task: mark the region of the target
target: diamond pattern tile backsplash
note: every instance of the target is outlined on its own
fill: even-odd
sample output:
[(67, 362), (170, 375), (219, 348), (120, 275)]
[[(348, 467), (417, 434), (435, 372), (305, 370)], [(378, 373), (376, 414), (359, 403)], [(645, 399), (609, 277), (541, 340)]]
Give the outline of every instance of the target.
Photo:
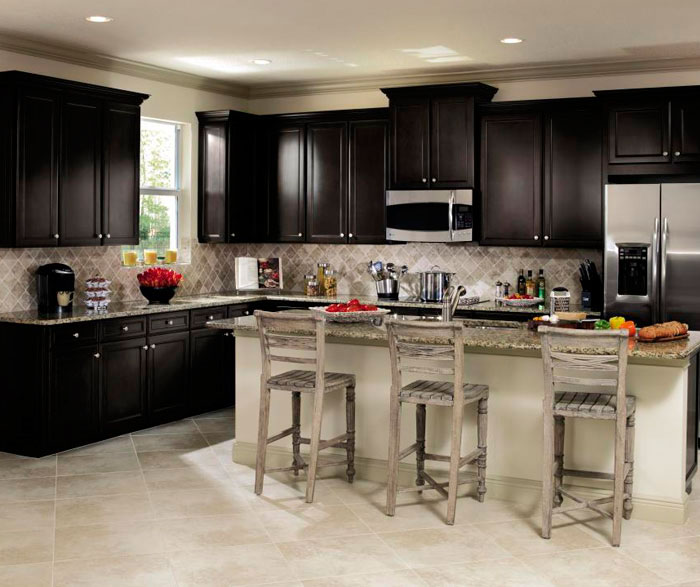
[[(304, 274), (314, 273), (316, 262), (329, 262), (339, 272), (338, 289), (340, 294), (375, 295), (374, 284), (365, 269), (369, 260), (380, 260), (408, 266), (411, 272), (428, 270), (435, 264), (444, 270), (456, 272), (456, 281), (466, 287), (469, 294), (492, 298), (496, 280), (515, 282), (519, 268), (532, 269), (535, 276), (540, 268), (544, 269), (548, 287), (563, 286), (570, 290), (574, 301), (579, 300), (578, 263), (588, 257), (601, 269), (601, 251), (589, 249), (556, 249), (512, 247), (483, 247), (460, 244), (351, 245), (283, 244), (205, 245), (194, 242), (185, 245), (191, 249), (191, 264), (180, 265), (175, 268), (185, 276), (180, 295), (228, 291), (235, 289), (234, 269), (236, 256), (281, 257), (283, 269), (283, 285), (286, 290), (302, 291)], [(85, 279), (97, 275), (112, 279), (112, 299), (120, 301), (142, 300), (135, 276), (142, 269), (121, 267), (120, 247), (77, 247), (70, 248), (0, 249), (0, 312), (32, 309), (36, 304), (35, 270), (38, 266), (53, 262), (65, 263), (76, 271), (77, 303), (81, 303)], [(418, 295), (418, 277), (410, 274), (402, 284), (403, 294)]]

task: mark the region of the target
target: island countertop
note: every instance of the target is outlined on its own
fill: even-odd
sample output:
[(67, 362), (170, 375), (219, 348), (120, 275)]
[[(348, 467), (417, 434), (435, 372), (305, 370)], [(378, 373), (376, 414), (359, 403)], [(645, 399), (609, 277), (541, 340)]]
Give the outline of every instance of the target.
[[(527, 356), (537, 356), (541, 354), (540, 334), (527, 329), (524, 324), (516, 322), (472, 319), (464, 319), (465, 330), (464, 339), (466, 352)], [(688, 361), (692, 356), (700, 351), (700, 331), (690, 331), (689, 338), (670, 342), (652, 343), (641, 342), (635, 339), (630, 339), (629, 360), (633, 363), (658, 363), (675, 364)], [(328, 322), (326, 326), (326, 338), (331, 342), (387, 346), (387, 334), (385, 325), (378, 326), (368, 323), (355, 323), (345, 324)], [(257, 325), (254, 317), (248, 316), (208, 322), (207, 327), (233, 330), (236, 336), (257, 336)]]

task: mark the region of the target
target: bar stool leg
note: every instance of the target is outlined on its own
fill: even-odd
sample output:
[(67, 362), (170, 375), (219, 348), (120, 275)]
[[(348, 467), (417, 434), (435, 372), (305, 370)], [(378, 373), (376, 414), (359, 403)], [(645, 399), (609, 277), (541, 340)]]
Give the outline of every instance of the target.
[(395, 513), (396, 500), (398, 488), (398, 480), (400, 431), (400, 424), (401, 404), (396, 393), (392, 391), (392, 395), (390, 405), (389, 447), (388, 460), (388, 474), (387, 493), (386, 514), (392, 517)]
[(623, 508), (624, 508), (623, 515), (624, 519), (630, 519), (633, 509), (632, 497), (633, 481), (634, 457), (635, 427), (635, 415), (627, 416), (625, 442), (625, 461), (629, 466), (629, 470), (624, 482), (624, 491), (627, 496), (624, 501)]
[(270, 391), (266, 386), (265, 380), (261, 379), (260, 400), (258, 435), (256, 461), (255, 494), (260, 495), (263, 489), (266, 453), (270, 406)]
[(613, 516), (612, 546), (619, 546), (621, 541), (622, 513), (623, 513), (624, 491), (625, 439), (626, 420), (622, 422), (619, 416), (615, 423), (616, 427), (615, 434), (615, 452), (614, 475)]
[(292, 465), (294, 468), (294, 475), (299, 476), (299, 470), (303, 467), (300, 452), (300, 441), (301, 435), (300, 431), (301, 397), (301, 392), (292, 392), (292, 422), (293, 430), (292, 435), (293, 457)]
[(313, 501), (317, 468), (319, 453), (319, 448), (321, 437), (322, 417), (324, 393), (324, 389), (317, 389), (314, 393), (312, 428), (310, 442), (310, 459), (307, 476), (306, 499), (306, 503), (312, 503)]
[(417, 470), (416, 485), (421, 486), (425, 484), (425, 479), (423, 478), (423, 474), (425, 466), (425, 442), (426, 420), (426, 404), (416, 404), (416, 441), (417, 445), (416, 456), (416, 468)]
[(553, 471), (554, 449), (554, 418), (551, 411), (545, 408), (544, 419), (544, 442), (542, 490), (542, 527), (541, 534), (543, 538), (549, 539), (551, 535), (553, 502)]
[(355, 474), (354, 462), (355, 442), (355, 387), (348, 387), (346, 390), (346, 432), (348, 436), (346, 443), (346, 453), (348, 462), (346, 471), (348, 482), (352, 484)]
[(456, 502), (458, 486), (459, 464), (461, 456), (462, 424), (463, 424), (464, 410), (461, 406), (455, 407), (453, 404), (452, 411), (452, 428), (450, 458), (447, 513), (446, 523), (453, 526), (456, 512)]
[(477, 465), (478, 487), (477, 486), (478, 502), (484, 502), (486, 491), (486, 471), (487, 449), (487, 429), (488, 407), (488, 398), (484, 397), (478, 401), (477, 431), (478, 441), (478, 447), (482, 452), (477, 461)]
[(554, 507), (562, 506), (563, 498), (561, 493), (561, 489), (563, 480), (564, 454), (565, 430), (565, 418), (562, 416), (554, 416), (554, 492), (553, 501)]

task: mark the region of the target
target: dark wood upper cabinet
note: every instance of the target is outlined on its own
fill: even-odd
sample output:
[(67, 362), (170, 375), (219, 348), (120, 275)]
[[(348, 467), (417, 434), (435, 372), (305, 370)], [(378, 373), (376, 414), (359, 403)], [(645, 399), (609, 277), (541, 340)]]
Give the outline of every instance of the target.
[(262, 229), (261, 225), (264, 209), (260, 195), (266, 171), (263, 149), (262, 130), (255, 116), (246, 113), (232, 112), (229, 117), (228, 210), (228, 242), (254, 242), (261, 239)]
[(481, 244), (494, 245), (523, 245), (530, 246), (539, 244), (541, 236), (542, 212), (542, 130), (541, 115), (537, 112), (486, 114), (481, 119)]
[(0, 72), (0, 155), (7, 164), (0, 166), (0, 208), (3, 220), (0, 224), (0, 245), (10, 247), (106, 245), (133, 244), (138, 242), (137, 216), (139, 203), (138, 177), (140, 106), (147, 95), (16, 71)]
[(347, 147), (347, 124), (343, 122), (309, 123), (306, 129), (306, 226), (308, 242), (341, 243), (347, 242)]
[(476, 104), (490, 101), (498, 89), (481, 83), (455, 84), (381, 89), (389, 98), (391, 118), (391, 146), (390, 189), (446, 189), (474, 187), (475, 177), (474, 171), (475, 163), (474, 141), (475, 137), (474, 113)]
[(139, 193), (140, 113), (139, 106), (111, 102), (105, 104), (103, 112), (103, 154), (102, 223), (103, 243), (109, 245), (134, 245), (139, 243), (139, 199), (133, 196)]
[(389, 123), (385, 118), (380, 120), (350, 121), (348, 129), (349, 138), (348, 243), (380, 243), (386, 240), (386, 214), (385, 195), (387, 184), (389, 137)]
[(602, 216), (603, 163), (602, 159), (603, 141), (603, 117), (601, 109), (589, 102), (588, 106), (565, 105), (553, 108), (544, 115), (544, 185), (543, 246), (566, 246), (597, 247), (601, 245), (603, 235)]
[(227, 229), (226, 222), (227, 175), (228, 155), (227, 126), (226, 120), (212, 120), (204, 121), (200, 119), (199, 134), (199, 186), (198, 209), (198, 234), (199, 242), (210, 243), (219, 243), (226, 242)]
[(674, 162), (691, 163), (700, 163), (700, 100), (680, 98), (672, 101), (672, 158)]
[(629, 104), (612, 105), (608, 113), (609, 147), (609, 163), (664, 163), (670, 161), (670, 104), (668, 100), (661, 99)]
[(168, 421), (183, 417), (186, 413), (188, 405), (189, 373), (189, 362), (190, 358), (189, 349), (190, 335), (189, 331), (156, 335), (148, 338), (148, 403), (149, 421), (155, 423)]

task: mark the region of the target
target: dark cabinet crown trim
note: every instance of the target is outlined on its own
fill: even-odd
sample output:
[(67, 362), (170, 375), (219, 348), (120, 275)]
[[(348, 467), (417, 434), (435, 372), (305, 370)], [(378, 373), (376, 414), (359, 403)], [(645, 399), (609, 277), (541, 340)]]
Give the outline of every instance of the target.
[(400, 96), (424, 97), (443, 96), (460, 96), (469, 95), (473, 96), (478, 100), (490, 101), (498, 90), (498, 88), (479, 82), (467, 82), (469, 83), (447, 84), (440, 84), (420, 86), (409, 86), (389, 88), (382, 88), (381, 91), (390, 99)]

